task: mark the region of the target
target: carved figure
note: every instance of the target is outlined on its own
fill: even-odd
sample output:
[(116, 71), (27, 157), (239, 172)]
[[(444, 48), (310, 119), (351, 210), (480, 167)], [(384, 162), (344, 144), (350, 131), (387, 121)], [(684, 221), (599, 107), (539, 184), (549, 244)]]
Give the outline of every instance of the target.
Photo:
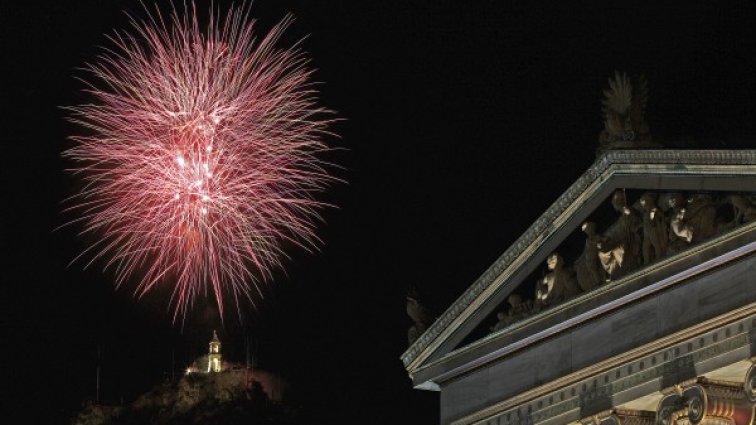
[(669, 236), (663, 212), (656, 205), (652, 194), (648, 193), (641, 196), (640, 203), (642, 214), (643, 238), (642, 246), (643, 264), (649, 264), (663, 257), (666, 253)]
[(517, 294), (510, 294), (507, 301), (510, 306), (509, 311), (512, 316), (519, 318), (527, 316), (531, 312), (532, 306), (532, 300), (523, 300), (521, 296)]
[(746, 197), (737, 195), (730, 195), (729, 200), (734, 210), (734, 218), (733, 223), (740, 224), (756, 221), (756, 203)]
[(693, 242), (703, 241), (713, 237), (716, 233), (716, 206), (713, 201), (711, 195), (705, 194), (695, 194), (689, 199), (685, 214), (689, 217), (687, 221), (688, 225), (693, 229)]
[(685, 199), (683, 195), (679, 193), (669, 193), (662, 196), (663, 201), (659, 204), (667, 207), (666, 215), (669, 219), (668, 232), (668, 237), (667, 254), (673, 254), (679, 252), (687, 248), (689, 241), (689, 229), (685, 229), (682, 223), (682, 219), (684, 215), (682, 212), (685, 204)]
[(427, 308), (418, 301), (418, 292), (414, 289), (411, 288), (406, 298), (407, 302), (406, 309), (408, 315), (414, 323), (408, 330), (408, 341), (410, 345), (431, 325), (435, 318)]
[(716, 232), (716, 207), (713, 203), (709, 195), (701, 194), (694, 194), (688, 201), (685, 207), (679, 210), (671, 223), (671, 227), (677, 236), (689, 243), (705, 240), (713, 236)]
[(617, 220), (604, 234), (597, 247), (599, 251), (599, 258), (603, 267), (612, 280), (637, 268), (640, 263), (641, 240), (639, 232), (642, 224), (635, 211), (628, 207), (624, 191), (618, 190), (612, 196), (612, 204), (615, 210), (619, 212), (620, 216)]
[(676, 236), (688, 243), (692, 242), (693, 236), (693, 231), (691, 227), (685, 224), (686, 214), (686, 210), (683, 208), (678, 211), (674, 217), (671, 222), (671, 227)]
[(495, 332), (505, 328), (506, 327), (511, 323), (508, 314), (502, 311), (498, 312), (497, 313), (497, 321), (495, 325), (490, 328), (490, 332)]
[(497, 313), (497, 323), (490, 329), (494, 332), (504, 328), (518, 321), (531, 313), (532, 304), (529, 300), (523, 301), (521, 296), (517, 294), (510, 294), (507, 300), (509, 307), (507, 313), (501, 312)]
[(553, 253), (547, 259), (547, 266), (550, 272), (541, 279), (536, 285), (536, 302), (539, 307), (553, 305), (578, 293), (579, 289), (573, 276), (571, 269), (564, 267), (564, 260), (559, 254)]
[(584, 291), (588, 291), (606, 282), (607, 274), (602, 265), (599, 256), (598, 244), (601, 238), (596, 232), (596, 225), (592, 222), (584, 222), (580, 229), (586, 234), (584, 250), (580, 257), (576, 261), (574, 267), (579, 287)]
[(648, 89), (645, 77), (639, 77), (632, 83), (627, 74), (616, 72), (614, 77), (609, 79), (609, 88), (603, 91), (602, 111), (604, 115), (604, 128), (599, 137), (599, 152), (608, 149), (617, 149), (638, 148), (654, 146), (651, 140), (649, 128), (644, 116), (648, 97)]

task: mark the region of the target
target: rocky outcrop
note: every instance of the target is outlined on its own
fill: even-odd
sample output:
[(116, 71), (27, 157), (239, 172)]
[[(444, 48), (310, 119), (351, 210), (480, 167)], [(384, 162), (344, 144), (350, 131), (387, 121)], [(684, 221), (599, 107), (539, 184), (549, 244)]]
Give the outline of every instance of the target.
[(187, 424), (222, 424), (231, 425), (236, 423), (275, 424), (284, 424), (293, 423), (296, 411), (290, 406), (278, 401), (271, 401), (259, 381), (252, 380), (251, 385), (247, 385), (247, 371), (243, 369), (231, 369), (218, 373), (189, 373), (174, 383), (168, 382), (158, 385), (129, 405), (117, 406), (90, 405), (84, 408), (72, 421), (70, 425), (118, 425), (145, 424), (164, 425)]

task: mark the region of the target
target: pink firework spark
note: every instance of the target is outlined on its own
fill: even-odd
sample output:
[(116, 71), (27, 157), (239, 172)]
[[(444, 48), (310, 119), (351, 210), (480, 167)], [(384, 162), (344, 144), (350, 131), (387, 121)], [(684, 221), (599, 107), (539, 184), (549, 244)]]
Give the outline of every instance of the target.
[(309, 249), (319, 242), (314, 232), (318, 209), (324, 205), (313, 198), (332, 180), (318, 156), (327, 148), (322, 141), (331, 113), (317, 106), (308, 62), (300, 50), (274, 47), (291, 20), (286, 18), (263, 38), (256, 40), (247, 7), (232, 10), (221, 20), (211, 11), (206, 31), (199, 26), (195, 7), (181, 13), (175, 9), (166, 20), (158, 11), (143, 22), (132, 21), (136, 35), (117, 33), (109, 39), (115, 44), (87, 68), (100, 83), (86, 83), (94, 102), (70, 108), (70, 120), (88, 129), (87, 134), (70, 137), (76, 145), (63, 154), (76, 162), (74, 172), (84, 177), (85, 187), (74, 197), (87, 233), (95, 234), (98, 240), (88, 249), (94, 260), (105, 256), (105, 268), (114, 267), (117, 287), (123, 285), (132, 275), (137, 277), (136, 295), (141, 296), (160, 285), (172, 285), (174, 316), (185, 315), (198, 296), (212, 292), (223, 316), (223, 297), (232, 296), (238, 308), (241, 296), (252, 300), (252, 291), (271, 277), (271, 271), (281, 266), (282, 242), (288, 241)]

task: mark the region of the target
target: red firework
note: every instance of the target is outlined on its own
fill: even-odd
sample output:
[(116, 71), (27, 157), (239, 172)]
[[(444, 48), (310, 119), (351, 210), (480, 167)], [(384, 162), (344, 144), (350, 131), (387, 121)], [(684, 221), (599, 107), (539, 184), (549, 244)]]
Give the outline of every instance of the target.
[(86, 181), (83, 190), (75, 196), (87, 232), (97, 235), (97, 241), (88, 249), (94, 258), (107, 257), (105, 268), (114, 267), (117, 287), (137, 275), (136, 295), (141, 296), (160, 285), (172, 285), (174, 319), (186, 313), (198, 296), (212, 292), (223, 316), (223, 297), (232, 296), (238, 308), (240, 296), (252, 300), (252, 291), (282, 263), (284, 240), (309, 249), (319, 243), (313, 229), (322, 205), (313, 198), (331, 179), (317, 156), (327, 148), (322, 141), (331, 113), (317, 106), (306, 58), (298, 48), (282, 49), (274, 47), (291, 20), (286, 18), (263, 38), (255, 38), (247, 7), (231, 10), (224, 19), (217, 19), (212, 11), (206, 30), (201, 29), (194, 6), (182, 13), (174, 9), (166, 20), (158, 11), (143, 22), (131, 21), (136, 35), (117, 33), (109, 39), (116, 45), (98, 57), (98, 62), (86, 67), (100, 83), (86, 83), (94, 102), (70, 108), (72, 121), (88, 129), (88, 134), (70, 137), (76, 145), (63, 154), (77, 163), (73, 170)]

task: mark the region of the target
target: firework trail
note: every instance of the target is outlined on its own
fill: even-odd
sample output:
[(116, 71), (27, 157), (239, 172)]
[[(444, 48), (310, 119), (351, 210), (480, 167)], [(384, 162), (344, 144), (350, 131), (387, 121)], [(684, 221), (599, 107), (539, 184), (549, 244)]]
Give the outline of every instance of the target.
[(221, 19), (212, 10), (207, 28), (201, 28), (193, 5), (181, 12), (176, 9), (168, 16), (150, 12), (146, 21), (132, 20), (134, 34), (117, 33), (109, 38), (114, 45), (85, 68), (96, 78), (85, 89), (94, 102), (69, 108), (70, 120), (86, 128), (86, 134), (70, 137), (76, 144), (63, 154), (76, 163), (72, 170), (84, 180), (84, 188), (73, 197), (86, 233), (94, 233), (96, 241), (85, 251), (94, 259), (105, 258), (105, 268), (114, 268), (117, 287), (136, 277), (136, 295), (141, 296), (160, 285), (172, 285), (173, 318), (184, 317), (198, 296), (213, 294), (223, 317), (223, 298), (232, 297), (238, 310), (240, 298), (250, 299), (285, 256), (281, 244), (290, 242), (308, 249), (319, 244), (314, 229), (322, 205), (313, 197), (332, 180), (318, 155), (327, 149), (322, 141), (331, 113), (317, 106), (308, 62), (300, 50), (274, 47), (291, 20), (287, 17), (263, 38), (255, 38), (247, 7), (232, 9)]

